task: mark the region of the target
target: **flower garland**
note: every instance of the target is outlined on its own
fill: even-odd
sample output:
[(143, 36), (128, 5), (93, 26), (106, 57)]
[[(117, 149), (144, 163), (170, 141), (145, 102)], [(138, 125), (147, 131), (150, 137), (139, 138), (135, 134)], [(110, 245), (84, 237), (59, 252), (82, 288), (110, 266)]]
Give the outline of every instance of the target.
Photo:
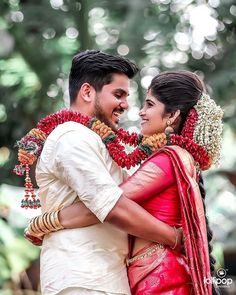
[[(208, 168), (210, 164), (210, 160), (206, 150), (191, 139), (197, 117), (196, 113), (191, 113), (188, 122), (183, 129), (183, 135), (177, 135), (173, 134), (167, 135), (165, 133), (157, 134), (147, 137), (134, 133), (130, 133), (120, 128), (116, 133), (109, 127), (102, 122), (95, 118), (91, 118), (70, 110), (62, 110), (50, 115), (39, 121), (36, 129), (33, 129), (17, 143), (18, 149), (18, 158), (20, 165), (15, 165), (14, 172), (18, 175), (22, 175), (26, 174), (25, 183), (25, 197), (22, 201), (21, 207), (26, 208), (36, 208), (40, 207), (39, 199), (36, 198), (29, 175), (29, 166), (33, 164), (41, 154), (45, 140), (50, 133), (59, 125), (69, 121), (73, 121), (81, 124), (87, 127), (99, 135), (104, 143), (111, 157), (120, 167), (130, 169), (131, 167), (139, 164), (150, 156), (150, 155), (166, 145), (168, 140), (168, 144), (176, 144), (190, 152), (201, 169), (204, 170)], [(136, 148), (129, 154), (126, 153), (124, 144), (127, 144)]]

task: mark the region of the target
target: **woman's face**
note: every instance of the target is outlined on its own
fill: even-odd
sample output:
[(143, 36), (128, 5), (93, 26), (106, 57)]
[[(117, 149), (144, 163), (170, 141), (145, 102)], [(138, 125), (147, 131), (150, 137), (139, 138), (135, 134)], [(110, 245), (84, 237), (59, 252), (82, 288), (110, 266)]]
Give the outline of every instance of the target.
[(169, 119), (170, 115), (171, 114), (165, 113), (165, 105), (156, 99), (152, 94), (150, 90), (149, 90), (146, 97), (143, 108), (141, 109), (139, 114), (141, 118), (141, 133), (145, 136), (150, 136), (156, 133), (162, 133), (164, 132), (166, 127), (167, 127), (167, 120)]

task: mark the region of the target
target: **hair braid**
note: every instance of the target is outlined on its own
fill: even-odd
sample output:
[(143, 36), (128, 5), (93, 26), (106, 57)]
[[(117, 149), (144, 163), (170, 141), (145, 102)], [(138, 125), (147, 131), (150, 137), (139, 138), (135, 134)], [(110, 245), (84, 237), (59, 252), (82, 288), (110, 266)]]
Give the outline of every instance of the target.
[[(200, 191), (202, 197), (205, 215), (206, 225), (207, 234), (208, 244), (209, 255), (210, 263), (210, 268), (211, 276), (213, 277), (215, 274), (215, 265), (216, 261), (212, 254), (211, 253), (213, 249), (211, 242), (213, 237), (213, 233), (210, 227), (208, 217), (207, 219), (206, 211), (206, 207), (205, 202), (206, 192), (204, 186), (204, 182), (202, 176), (202, 174), (200, 174), (199, 183), (198, 183)], [(213, 284), (212, 285), (212, 294), (215, 295), (220, 295), (220, 292), (218, 287)]]

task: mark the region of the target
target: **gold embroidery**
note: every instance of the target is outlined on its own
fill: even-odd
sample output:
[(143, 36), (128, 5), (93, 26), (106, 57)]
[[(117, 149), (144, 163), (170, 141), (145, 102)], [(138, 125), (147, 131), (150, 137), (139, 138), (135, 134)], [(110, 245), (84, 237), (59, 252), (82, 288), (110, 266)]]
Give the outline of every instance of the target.
[(162, 244), (156, 243), (158, 244), (155, 244), (149, 247), (142, 253), (133, 257), (130, 259), (126, 259), (126, 265), (129, 266), (132, 262), (143, 259), (149, 257), (154, 253), (158, 251), (159, 253), (157, 254), (161, 254), (165, 249), (165, 248)]

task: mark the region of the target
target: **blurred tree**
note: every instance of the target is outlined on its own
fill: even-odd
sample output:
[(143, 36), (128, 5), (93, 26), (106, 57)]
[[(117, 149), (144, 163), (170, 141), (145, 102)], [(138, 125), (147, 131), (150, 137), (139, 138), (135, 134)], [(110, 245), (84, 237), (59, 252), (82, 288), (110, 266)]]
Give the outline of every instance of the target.
[[(19, 180), (10, 171), (13, 167), (16, 160), (16, 154), (13, 148), (14, 142), (24, 134), (43, 116), (63, 106), (63, 99), (68, 100), (67, 85), (67, 78), (72, 56), (79, 50), (94, 48), (126, 56), (137, 61), (141, 69), (140, 75), (141, 83), (132, 83), (134, 90), (131, 100), (131, 106), (141, 103), (143, 90), (148, 84), (152, 76), (165, 69), (188, 69), (199, 72), (204, 77), (210, 92), (221, 104), (226, 106), (226, 120), (236, 129), (235, 115), (236, 111), (235, 97), (236, 65), (235, 37), (236, 19), (236, 6), (233, 0), (213, 1), (206, 1), (134, 0), (99, 1), (91, 0), (40, 0), (35, 2), (27, 0), (2, 0), (0, 4), (0, 142), (0, 182), (12, 184), (20, 184)], [(128, 126), (135, 125), (136, 116), (131, 123), (124, 122)]]
[[(235, 0), (211, 0), (207, 1), (199, 0), (188, 0), (184, 1), (174, 0), (99, 0), (40, 0), (36, 1), (24, 0), (0, 0), (0, 183), (21, 184), (22, 179), (17, 177), (11, 172), (16, 162), (16, 152), (13, 148), (15, 141), (20, 138), (35, 125), (38, 120), (45, 115), (62, 107), (68, 100), (67, 79), (71, 61), (73, 55), (80, 50), (91, 49), (99, 49), (110, 53), (123, 55), (136, 61), (141, 68), (139, 80), (131, 84), (132, 88), (130, 100), (131, 110), (127, 117), (132, 121), (124, 121), (125, 128), (136, 124), (137, 117), (132, 111), (135, 105), (140, 105), (143, 98), (143, 92), (149, 83), (152, 77), (161, 71), (171, 69), (188, 69), (201, 74), (207, 83), (208, 90), (225, 109), (225, 119), (232, 128), (236, 131), (236, 106), (235, 102), (236, 82), (236, 9)], [(26, 267), (32, 258), (22, 254), (28, 252), (27, 246), (6, 221), (0, 218), (0, 290), (11, 277), (13, 271), (17, 272)], [(17, 264), (12, 263), (17, 260)]]

